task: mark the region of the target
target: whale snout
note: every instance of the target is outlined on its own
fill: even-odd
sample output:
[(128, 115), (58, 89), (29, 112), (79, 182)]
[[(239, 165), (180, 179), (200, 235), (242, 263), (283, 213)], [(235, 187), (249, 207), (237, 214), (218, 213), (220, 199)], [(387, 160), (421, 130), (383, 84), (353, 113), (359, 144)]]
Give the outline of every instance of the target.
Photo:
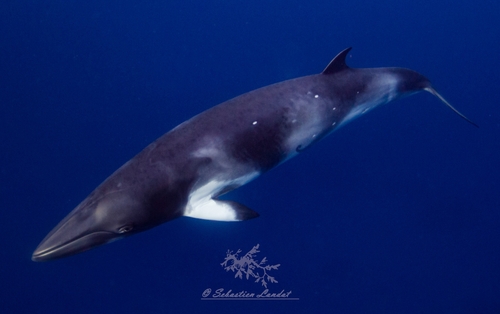
[(42, 242), (33, 253), (32, 258), (33, 261), (47, 261), (65, 257), (86, 251), (97, 246), (108, 243), (109, 242), (118, 239), (114, 233), (105, 231), (97, 231), (99, 232), (94, 232), (77, 237), (68, 241), (64, 241), (65, 235), (57, 232), (47, 239)]
[(85, 251), (121, 238), (134, 232), (134, 224), (130, 222), (127, 216), (128, 211), (120, 210), (115, 209), (124, 205), (123, 202), (117, 202), (116, 197), (98, 197), (99, 201), (85, 200), (61, 221), (42, 241), (33, 253), (32, 258), (33, 261), (44, 261), (56, 259), (80, 253)]
[(58, 224), (42, 241), (33, 253), (32, 258), (33, 261), (44, 261), (56, 259), (76, 254), (109, 242), (119, 238), (123, 235), (102, 227), (97, 221), (92, 209), (84, 208), (77, 208)]

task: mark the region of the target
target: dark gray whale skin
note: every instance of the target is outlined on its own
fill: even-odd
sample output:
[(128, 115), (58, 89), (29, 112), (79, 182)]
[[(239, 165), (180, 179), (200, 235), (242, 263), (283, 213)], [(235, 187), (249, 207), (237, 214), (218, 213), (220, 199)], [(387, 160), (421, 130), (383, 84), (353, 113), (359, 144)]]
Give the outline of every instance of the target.
[(220, 104), (197, 115), (162, 136), (117, 170), (100, 185), (47, 235), (32, 255), (33, 261), (45, 261), (73, 255), (126, 236), (140, 232), (181, 216), (224, 221), (237, 221), (258, 217), (257, 213), (243, 205), (232, 201), (219, 200), (218, 196), (237, 188), (299, 153), (344, 124), (376, 107), (403, 96), (425, 90), (435, 95), (462, 117), (470, 121), (452, 107), (433, 89), (429, 81), (422, 75), (412, 70), (400, 68), (378, 68), (356, 69), (347, 67), (345, 60), (350, 48), (338, 54), (321, 74), (302, 77), (270, 85), (244, 94)]

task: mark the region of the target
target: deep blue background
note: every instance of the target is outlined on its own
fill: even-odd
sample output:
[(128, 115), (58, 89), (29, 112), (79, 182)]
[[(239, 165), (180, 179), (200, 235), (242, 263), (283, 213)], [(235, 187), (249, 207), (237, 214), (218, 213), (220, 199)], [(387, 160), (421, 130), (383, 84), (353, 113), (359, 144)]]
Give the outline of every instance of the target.
[[(1, 313), (255, 313), (259, 312), (406, 313), (500, 313), (500, 110), (499, 106), (500, 1), (321, 1), (179, 1), (75, 0), (53, 1), (3, 0), (0, 4), (0, 212), (1, 233), (0, 302)], [(476, 130), (426, 92), (388, 105), (353, 122), (294, 159), (228, 196), (260, 212), (261, 218), (241, 223), (220, 223), (183, 218), (122, 241), (66, 259), (47, 263), (33, 263), (30, 255), (44, 236), (106, 177), (157, 137), (199, 112), (246, 91), (289, 78), (320, 72), (336, 53), (348, 46), (354, 46), (347, 63), (355, 67), (398, 66), (413, 68), (430, 78), (440, 92), (458, 109), (481, 126)], [(257, 243), (271, 264), (281, 263), (273, 290), (289, 289), (300, 301), (200, 301), (202, 291), (208, 287), (260, 291), (258, 284), (234, 278), (219, 267), (228, 249), (248, 251)]]

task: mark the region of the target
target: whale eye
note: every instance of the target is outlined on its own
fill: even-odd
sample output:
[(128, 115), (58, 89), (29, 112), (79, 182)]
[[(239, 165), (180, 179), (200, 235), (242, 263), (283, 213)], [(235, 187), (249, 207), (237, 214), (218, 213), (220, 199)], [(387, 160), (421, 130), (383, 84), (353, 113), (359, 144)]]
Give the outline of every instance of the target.
[(134, 227), (130, 225), (126, 225), (124, 226), (123, 226), (118, 229), (118, 233), (122, 234), (125, 233), (126, 233), (132, 230), (133, 228)]

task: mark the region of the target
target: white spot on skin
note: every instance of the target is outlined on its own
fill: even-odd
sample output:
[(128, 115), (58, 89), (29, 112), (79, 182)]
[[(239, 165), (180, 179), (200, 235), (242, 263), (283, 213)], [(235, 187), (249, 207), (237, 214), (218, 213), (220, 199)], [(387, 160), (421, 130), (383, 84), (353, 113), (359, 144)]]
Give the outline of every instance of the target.
[(315, 95), (314, 98), (319, 98), (319, 95)]
[(259, 122), (255, 121), (251, 124), (256, 125), (257, 125), (257, 123)]
[(331, 110), (335, 111), (336, 109), (336, 107), (332, 107), (334, 108)]

